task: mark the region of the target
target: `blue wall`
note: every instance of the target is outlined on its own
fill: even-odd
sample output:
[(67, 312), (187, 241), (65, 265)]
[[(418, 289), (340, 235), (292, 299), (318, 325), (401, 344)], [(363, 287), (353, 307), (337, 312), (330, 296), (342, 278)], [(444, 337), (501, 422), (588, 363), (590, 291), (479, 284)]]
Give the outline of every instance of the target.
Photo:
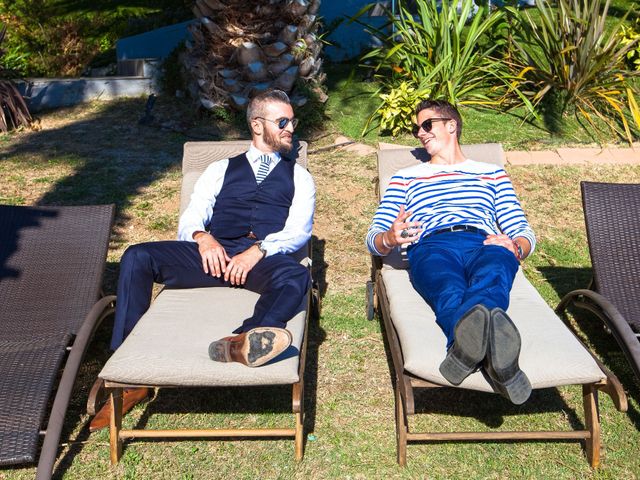
[[(354, 15), (366, 5), (374, 3), (374, 0), (323, 0), (319, 12), (328, 27), (334, 20), (342, 20), (339, 26), (326, 39), (333, 45), (325, 45), (323, 51), (331, 60), (342, 61), (359, 56), (362, 51), (370, 47), (372, 43), (372, 36), (367, 33), (362, 25), (354, 22), (349, 23), (348, 19)], [(378, 28), (385, 23), (385, 17), (371, 17), (364, 15), (359, 20)]]
[(166, 58), (178, 44), (190, 36), (187, 26), (196, 20), (189, 21), (160, 28), (155, 30), (137, 35), (123, 38), (117, 41), (116, 46), (117, 60), (131, 59), (152, 58)]
[[(326, 39), (333, 45), (325, 45), (323, 49), (325, 56), (335, 61), (342, 61), (358, 56), (362, 50), (370, 46), (372, 39), (370, 35), (365, 32), (363, 27), (356, 23), (348, 24), (348, 18), (354, 15), (364, 6), (372, 2), (372, 0), (322, 0), (319, 13), (326, 25), (330, 25), (333, 21), (341, 20), (340, 24)], [(160, 28), (152, 31), (118, 40), (116, 45), (117, 59), (154, 58), (165, 58), (182, 41), (188, 37), (187, 25), (196, 20), (191, 21)], [(384, 22), (384, 18), (363, 16), (362, 20), (374, 26), (381, 26)]]

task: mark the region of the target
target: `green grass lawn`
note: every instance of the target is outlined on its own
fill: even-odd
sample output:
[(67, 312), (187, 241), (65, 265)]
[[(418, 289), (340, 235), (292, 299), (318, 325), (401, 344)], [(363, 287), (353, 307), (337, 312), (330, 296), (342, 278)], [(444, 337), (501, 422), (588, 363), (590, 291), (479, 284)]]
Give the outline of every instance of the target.
[[(640, 477), (640, 388), (618, 347), (602, 329), (583, 317), (569, 319), (605, 365), (619, 377), (629, 394), (629, 412), (618, 413), (607, 396), (601, 395), (603, 453), (601, 469), (590, 470), (580, 443), (509, 443), (410, 445), (406, 469), (396, 465), (392, 380), (380, 323), (365, 318), (365, 283), (370, 277), (370, 260), (362, 241), (376, 206), (374, 155), (362, 157), (328, 148), (310, 156), (310, 170), (317, 184), (315, 275), (324, 282), (321, 320), (311, 326), (306, 385), (305, 458), (300, 464), (293, 460), (293, 442), (276, 440), (219, 441), (137, 441), (128, 443), (119, 466), (110, 467), (107, 431), (89, 434), (85, 405), (89, 387), (107, 359), (111, 320), (101, 325), (78, 380), (62, 437), (56, 476), (70, 479), (133, 478), (444, 478), (615, 478), (634, 479)], [(187, 135), (137, 124), (144, 111), (144, 98), (92, 104), (41, 114), (39, 128), (0, 136), (0, 203), (27, 205), (116, 203), (117, 213), (104, 282), (105, 293), (114, 293), (120, 256), (129, 244), (175, 238), (179, 206), (181, 149), (184, 142), (196, 139), (232, 139), (246, 136), (241, 129), (210, 118), (195, 118), (191, 105), (160, 96), (153, 112), (160, 122), (173, 119), (188, 125)], [(552, 307), (565, 292), (587, 285), (591, 273), (578, 186), (581, 179), (640, 183), (640, 166), (599, 166), (569, 167), (547, 166), (509, 167), (509, 172), (539, 241), (536, 252), (524, 265), (525, 273)], [(125, 427), (146, 425), (153, 428), (267, 426), (288, 418), (289, 400), (284, 389), (265, 388), (230, 390), (159, 390), (151, 402), (134, 409), (125, 419)], [(451, 390), (438, 398), (420, 394), (421, 406), (440, 413), (412, 419), (418, 428), (487, 429), (549, 429), (582, 424), (581, 391), (577, 387), (535, 391), (530, 402), (516, 408), (495, 395)], [(377, 85), (365, 81), (359, 72), (350, 77), (351, 64), (328, 67), (329, 97), (321, 129), (305, 128), (303, 116), (300, 137), (310, 142), (310, 150), (328, 147), (339, 134), (359, 139), (368, 116), (379, 101), (371, 96)], [(506, 149), (538, 150), (595, 143), (573, 124), (565, 137), (552, 136), (537, 124), (523, 122), (519, 115), (464, 109), (464, 143), (502, 142)], [(57, 11), (61, 16), (120, 5), (116, 0), (92, 5), (82, 0), (56, 0)], [(34, 478), (33, 466), (0, 469), (0, 480)], [(361, 141), (372, 145), (379, 141), (416, 145), (413, 137), (382, 137), (373, 129)], [(141, 14), (153, 8), (135, 0), (123, 6)], [(630, 2), (618, 0), (616, 14)], [(255, 408), (266, 415), (253, 415)]]
[[(620, 378), (629, 394), (629, 413), (617, 413), (608, 397), (601, 395), (603, 452), (601, 469), (591, 471), (579, 443), (509, 443), (410, 445), (407, 469), (398, 467), (395, 460), (394, 409), (390, 370), (380, 325), (365, 319), (365, 283), (369, 276), (369, 258), (362, 241), (376, 205), (374, 155), (362, 157), (329, 149), (310, 156), (310, 167), (319, 191), (314, 233), (317, 238), (316, 273), (326, 284), (320, 321), (311, 327), (307, 369), (305, 434), (309, 434), (303, 463), (293, 461), (293, 443), (281, 440), (211, 441), (137, 441), (127, 444), (121, 463), (110, 467), (107, 431), (89, 434), (84, 409), (89, 388), (109, 354), (107, 347), (111, 321), (102, 325), (78, 380), (62, 438), (57, 476), (73, 479), (124, 478), (481, 478), (637, 478), (640, 474), (637, 450), (640, 440), (640, 390), (616, 345), (601, 329), (579, 317), (575, 325), (603, 362)], [(176, 237), (182, 145), (189, 136), (136, 124), (144, 109), (144, 98), (67, 108), (40, 115), (40, 129), (0, 136), (0, 203), (32, 205), (45, 204), (117, 203), (118, 209), (105, 278), (105, 292), (114, 293), (120, 255), (128, 244)], [(525, 273), (552, 307), (563, 293), (588, 283), (590, 266), (583, 224), (579, 190), (580, 179), (640, 182), (640, 166), (609, 166), (573, 167), (542, 166), (512, 167), (508, 170), (539, 239), (538, 251), (525, 263)], [(150, 403), (135, 408), (126, 418), (125, 426), (144, 425), (158, 428), (254, 425), (263, 426), (288, 419), (289, 400), (281, 388), (228, 390), (160, 390)], [(441, 414), (412, 420), (420, 427), (485, 429), (554, 428), (582, 423), (581, 391), (576, 387), (535, 391), (531, 401), (516, 408), (494, 395), (453, 390), (438, 398), (420, 395), (421, 404)], [(371, 85), (359, 84), (331, 97), (325, 132), (306, 137), (312, 148), (329, 145), (337, 134), (350, 134), (371, 104), (364, 95)], [(236, 138), (243, 133), (208, 120), (192, 119), (189, 106), (161, 97), (154, 112), (159, 119), (190, 119), (189, 135), (197, 132), (200, 138)], [(506, 139), (506, 146), (545, 148), (544, 134), (529, 136), (510, 117), (494, 117), (491, 140)], [(469, 114), (465, 136), (468, 141), (486, 140), (487, 121)], [(33, 478), (33, 467), (0, 469), (0, 479)], [(392, 141), (372, 135), (366, 141)], [(267, 415), (247, 413), (256, 408)]]

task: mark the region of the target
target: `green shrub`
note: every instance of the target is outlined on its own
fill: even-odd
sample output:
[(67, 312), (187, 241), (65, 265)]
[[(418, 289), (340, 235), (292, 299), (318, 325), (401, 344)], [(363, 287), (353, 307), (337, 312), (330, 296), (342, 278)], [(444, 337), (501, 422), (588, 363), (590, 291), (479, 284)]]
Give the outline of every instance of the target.
[[(457, 2), (444, 1), (439, 5), (436, 0), (414, 0), (418, 15), (413, 15), (400, 0), (397, 15), (388, 13), (389, 27), (371, 31), (383, 44), (361, 57), (364, 63), (371, 62), (378, 79), (383, 83), (382, 93), (390, 96), (386, 101), (398, 102), (402, 95), (407, 96), (398, 87), (404, 83), (414, 88), (420, 94), (426, 94), (435, 99), (444, 99), (456, 105), (478, 105), (493, 108), (505, 108), (510, 97), (520, 98), (520, 102), (531, 107), (527, 99), (518, 92), (518, 82), (502, 57), (508, 46), (508, 26), (503, 9), (490, 10), (486, 5), (477, 8), (473, 0), (461, 0), (459, 13), (456, 8)], [(372, 118), (379, 120), (382, 127), (382, 115), (395, 108), (389, 106), (375, 112)], [(393, 120), (396, 132), (410, 124), (406, 118)]]
[(161, 88), (163, 92), (169, 95), (174, 96), (178, 90), (185, 90), (185, 79), (183, 71), (183, 66), (180, 60), (180, 56), (186, 49), (184, 42), (181, 42), (164, 60), (162, 63), (162, 72), (160, 80)]
[(579, 123), (596, 138), (603, 139), (601, 130), (605, 124), (613, 134), (632, 142), (634, 135), (631, 128), (640, 129), (640, 111), (637, 100), (639, 93), (636, 78), (640, 75), (640, 71), (629, 71), (624, 64), (626, 57), (638, 44), (638, 38), (624, 43), (620, 41), (619, 33), (627, 15), (608, 31), (605, 26), (610, 0), (602, 4), (600, 0), (557, 0), (556, 8), (551, 8), (547, 0), (537, 0), (537, 17), (532, 16), (528, 11), (520, 12), (509, 9), (516, 24), (514, 42), (517, 57), (516, 62), (524, 66), (521, 90), (527, 94), (534, 105), (542, 112), (550, 130), (561, 133), (567, 115), (574, 114)]
[[(0, 23), (8, 24), (11, 35), (4, 46), (13, 58), (14, 68), (29, 76), (77, 76), (88, 66), (102, 66), (116, 61), (115, 43), (118, 38), (143, 32), (191, 18), (192, 14), (184, 0), (157, 0), (148, 6), (135, 6), (123, 1), (96, 2), (89, 0), (59, 1), (36, 0), (0, 1)], [(137, 5), (146, 2), (132, 2)]]
[[(382, 132), (390, 132), (394, 137), (404, 132), (411, 131), (413, 124), (413, 119), (415, 108), (421, 100), (430, 96), (430, 92), (428, 90), (417, 88), (407, 81), (402, 81), (395, 87), (391, 87), (388, 93), (383, 93), (379, 94), (382, 102), (375, 112), (373, 116), (379, 120), (379, 127)], [(369, 123), (366, 124), (364, 134), (369, 127)]]
[(620, 40), (623, 45), (634, 44), (635, 46), (627, 52), (626, 58), (625, 58), (627, 67), (631, 70), (640, 70), (640, 19), (636, 19), (634, 26), (629, 26), (621, 25), (621, 30), (619, 33)]

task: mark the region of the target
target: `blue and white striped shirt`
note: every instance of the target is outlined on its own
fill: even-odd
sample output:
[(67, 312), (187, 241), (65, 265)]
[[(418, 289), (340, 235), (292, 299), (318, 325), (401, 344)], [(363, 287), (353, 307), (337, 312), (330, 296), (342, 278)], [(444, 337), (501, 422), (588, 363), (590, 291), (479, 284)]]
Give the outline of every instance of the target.
[(490, 234), (504, 233), (511, 238), (524, 237), (531, 243), (531, 253), (535, 247), (535, 235), (528, 223), (517, 198), (511, 182), (504, 169), (491, 164), (467, 160), (459, 164), (447, 165), (425, 163), (400, 170), (392, 177), (367, 234), (366, 243), (370, 252), (376, 255), (383, 255), (375, 247), (375, 236), (390, 229), (399, 212), (401, 206), (405, 205), (405, 211), (413, 212), (407, 222), (420, 222), (422, 226), (421, 238), (436, 230), (455, 225), (468, 225), (476, 227)]

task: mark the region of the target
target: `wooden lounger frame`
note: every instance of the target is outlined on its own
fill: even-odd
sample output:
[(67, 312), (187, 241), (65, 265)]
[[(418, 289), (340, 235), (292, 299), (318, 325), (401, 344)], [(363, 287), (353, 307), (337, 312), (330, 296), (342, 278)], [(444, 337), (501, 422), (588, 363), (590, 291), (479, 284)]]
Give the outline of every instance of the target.
[[(295, 428), (233, 429), (168, 429), (164, 430), (144, 429), (122, 429), (122, 404), (123, 388), (129, 388), (144, 387), (157, 388), (157, 385), (142, 385), (124, 384), (106, 381), (104, 385), (108, 392), (113, 414), (110, 418), (110, 457), (112, 466), (117, 464), (121, 458), (124, 440), (138, 438), (226, 438), (273, 437), (294, 438), (295, 459), (299, 461), (303, 459), (304, 449), (304, 438), (303, 434), (304, 416), (304, 373), (305, 369), (309, 320), (317, 305), (314, 299), (315, 292), (310, 290), (308, 294), (308, 302), (305, 323), (305, 330), (300, 350), (298, 372), (299, 380), (291, 385), (292, 393), (292, 412), (295, 418)], [(180, 385), (171, 386), (164, 385), (160, 388), (188, 388)], [(219, 387), (208, 387), (204, 388), (221, 388)]]
[[(585, 423), (587, 429), (564, 431), (504, 431), (482, 432), (411, 432), (407, 416), (415, 414), (414, 388), (451, 388), (445, 386), (429, 382), (404, 371), (404, 360), (398, 336), (391, 319), (390, 306), (378, 266), (375, 281), (375, 303), (384, 325), (392, 360), (395, 377), (394, 387), (396, 422), (397, 460), (400, 466), (406, 466), (407, 445), (411, 442), (427, 441), (432, 442), (469, 441), (499, 441), (518, 440), (527, 441), (534, 440), (547, 441), (562, 440), (566, 441), (571, 440), (585, 441), (587, 459), (593, 468), (598, 468), (600, 457), (600, 427), (597, 392), (602, 391), (610, 395), (618, 411), (627, 411), (627, 400), (623, 388), (617, 378), (598, 361), (598, 364), (608, 378), (600, 382), (582, 385)], [(380, 259), (374, 258), (374, 264)]]
[[(616, 408), (623, 412), (627, 410), (627, 397), (618, 379), (585, 347), (592, 356), (604, 374), (606, 378), (600, 382), (582, 384), (582, 393), (586, 428), (581, 430), (541, 431), (439, 432), (414, 432), (410, 430), (408, 416), (416, 414), (414, 399), (414, 389), (421, 388), (434, 389), (451, 387), (430, 382), (404, 370), (404, 358), (397, 332), (391, 318), (390, 306), (382, 275), (383, 262), (381, 257), (371, 256), (372, 264), (372, 278), (367, 287), (368, 302), (367, 315), (371, 320), (377, 312), (381, 317), (387, 340), (393, 366), (397, 449), (397, 461), (402, 466), (406, 465), (407, 445), (412, 442), (491, 441), (565, 441), (576, 440), (585, 442), (587, 460), (593, 469), (599, 466), (601, 442), (598, 403), (598, 392), (602, 391), (611, 397)], [(471, 145), (475, 149), (471, 157), (486, 161), (483, 157), (488, 152), (495, 154), (495, 149), (485, 149), (491, 145)], [(425, 153), (419, 149), (412, 152), (417, 159)], [(398, 168), (406, 165), (396, 159)], [(380, 183), (378, 183), (378, 195), (380, 195)], [(579, 342), (584, 345), (577, 336)]]

